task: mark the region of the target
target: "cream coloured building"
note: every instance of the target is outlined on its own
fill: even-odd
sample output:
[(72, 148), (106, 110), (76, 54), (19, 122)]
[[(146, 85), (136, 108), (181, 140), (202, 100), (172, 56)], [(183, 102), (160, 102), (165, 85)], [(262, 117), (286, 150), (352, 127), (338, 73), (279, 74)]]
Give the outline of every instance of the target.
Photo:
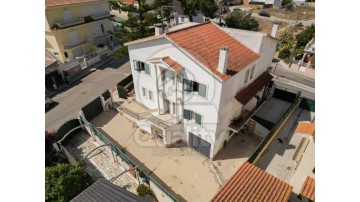
[(47, 53), (57, 58), (60, 62), (64, 63), (85, 55), (102, 49), (110, 45), (113, 40), (113, 35), (108, 32), (114, 30), (111, 21), (107, 18), (111, 17), (109, 9), (109, 5), (107, 0), (45, 0), (45, 48)]

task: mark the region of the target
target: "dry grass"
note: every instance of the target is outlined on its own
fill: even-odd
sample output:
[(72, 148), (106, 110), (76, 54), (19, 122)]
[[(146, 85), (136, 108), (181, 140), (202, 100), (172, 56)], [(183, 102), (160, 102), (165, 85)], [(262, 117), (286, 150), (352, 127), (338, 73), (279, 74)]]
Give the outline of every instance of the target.
[(287, 11), (286, 9), (272, 8), (268, 8), (257, 10), (252, 11), (258, 13), (261, 11), (265, 11), (269, 13), (271, 14), (269, 15), (276, 17), (289, 20), (297, 20), (310, 19), (314, 19), (315, 17), (315, 8), (307, 6), (297, 6), (299, 7), (295, 7), (293, 11)]
[[(257, 22), (258, 20), (259, 26), (259, 30), (257, 31), (262, 32), (269, 34), (270, 35), (271, 33), (273, 22), (270, 20), (260, 18), (255, 18)], [(278, 30), (279, 30), (286, 27), (287, 25), (288, 27), (288, 24), (284, 22), (281, 22), (278, 28)]]

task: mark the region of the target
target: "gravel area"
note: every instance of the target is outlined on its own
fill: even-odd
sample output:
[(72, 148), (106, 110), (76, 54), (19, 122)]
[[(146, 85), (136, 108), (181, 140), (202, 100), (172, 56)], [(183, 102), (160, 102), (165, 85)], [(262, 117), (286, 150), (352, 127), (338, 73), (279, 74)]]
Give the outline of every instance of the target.
[[(111, 153), (110, 153), (103, 147), (95, 151), (89, 156), (85, 162), (87, 172), (92, 176), (94, 180), (104, 177), (105, 179), (110, 180), (125, 170), (125, 168), (119, 163), (114, 161)], [(65, 146), (68, 151), (79, 161), (85, 157), (91, 150), (98, 146), (100, 146), (99, 143), (93, 141), (93, 140), (88, 134), (84, 132), (80, 132), (68, 142)], [(117, 185), (124, 188), (129, 191), (136, 194), (136, 189), (137, 185), (134, 178), (131, 177), (127, 174), (123, 174), (114, 181), (113, 180), (113, 184)]]

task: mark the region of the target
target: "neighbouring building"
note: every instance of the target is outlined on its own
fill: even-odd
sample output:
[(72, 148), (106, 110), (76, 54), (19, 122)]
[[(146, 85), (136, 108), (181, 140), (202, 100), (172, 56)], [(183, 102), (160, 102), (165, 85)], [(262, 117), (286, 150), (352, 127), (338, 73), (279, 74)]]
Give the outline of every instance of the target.
[(312, 178), (308, 176), (305, 181), (301, 190), (299, 197), (302, 201), (309, 202), (314, 202), (315, 200), (315, 179)]
[(56, 84), (54, 85), (58, 86), (63, 83), (63, 80), (62, 75), (58, 68), (59, 66), (58, 62), (55, 60), (50, 58), (46, 58), (45, 56), (45, 87), (46, 91), (45, 93), (49, 90), (54, 90), (54, 88), (53, 84)]
[(153, 198), (149, 196), (143, 197), (134, 194), (128, 191), (124, 188), (115, 185), (104, 178), (101, 178), (98, 180), (71, 200), (70, 202), (105, 202), (121, 201), (132, 202), (149, 202), (153, 201)]
[(161, 26), (155, 26), (155, 36), (145, 38), (126, 43), (128, 47), (136, 97), (136, 102), (147, 108), (154, 115), (167, 115), (167, 122), (172, 122), (171, 127), (166, 127), (157, 119), (153, 118), (137, 124), (150, 133), (155, 133), (162, 138), (166, 146), (170, 146), (178, 141), (184, 141), (190, 147), (209, 158), (213, 158), (222, 147), (225, 141), (227, 141), (244, 126), (258, 107), (270, 96), (274, 86), (271, 81), (272, 77), (267, 71), (273, 57), (276, 47), (276, 40), (261, 33), (245, 31), (238, 34), (230, 29), (224, 30), (215, 24), (209, 22), (207, 23), (197, 24), (174, 31), (164, 33)]
[(216, 194), (210, 202), (227, 201), (255, 201), (278, 202), (288, 202), (291, 194), (292, 188), (290, 185), (273, 176), (265, 171), (247, 162), (242, 165), (230, 179), (226, 182)]
[(110, 16), (108, 1), (106, 0), (46, 0), (45, 3), (45, 48), (47, 53), (58, 59), (62, 64), (84, 56), (90, 56), (85, 59), (90, 59), (92, 55), (99, 55), (103, 57), (100, 52), (105, 51), (112, 47), (113, 35), (109, 32), (113, 31), (112, 23), (108, 19)]
[(268, 8), (271, 7), (278, 7), (278, 8), (282, 7), (282, 0), (249, 0), (249, 2), (248, 0), (249, 4), (254, 4), (265, 5), (263, 6)]
[(175, 25), (190, 22), (202, 23), (205, 21), (205, 17), (200, 11), (196, 11), (196, 15), (192, 16), (191, 17), (185, 14), (181, 6), (181, 4), (179, 0), (172, 0), (171, 5), (173, 9), (174, 13), (173, 12), (174, 18), (174, 23)]

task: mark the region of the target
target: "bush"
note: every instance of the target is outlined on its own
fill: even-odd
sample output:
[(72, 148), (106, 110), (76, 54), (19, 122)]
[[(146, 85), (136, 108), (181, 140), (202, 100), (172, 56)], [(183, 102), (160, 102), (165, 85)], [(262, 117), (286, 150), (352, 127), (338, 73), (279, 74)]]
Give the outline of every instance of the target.
[(140, 184), (137, 188), (137, 192), (139, 196), (145, 197), (145, 196), (150, 194), (151, 192), (150, 188), (146, 185), (144, 184)]
[(294, 3), (291, 2), (291, 3), (286, 4), (285, 7), (286, 10), (290, 11), (294, 10)]
[(45, 167), (45, 202), (56, 201), (69, 201), (72, 199), (92, 184), (93, 180), (86, 172), (82, 165), (72, 166), (66, 163), (60, 163), (53, 167)]
[(313, 23), (311, 26), (309, 26), (303, 31), (296, 36), (297, 41), (296, 46), (297, 47), (303, 47), (301, 46), (305, 47), (308, 42), (313, 38), (315, 37), (315, 27)]
[(53, 141), (56, 136), (56, 132), (51, 132), (45, 131), (45, 167), (54, 165), (57, 160), (57, 157), (56, 152), (53, 146)]
[(244, 12), (242, 11), (234, 11), (228, 15), (225, 20), (227, 26), (231, 28), (234, 28), (247, 30), (251, 30), (258, 27), (259, 25), (257, 21), (253, 18), (246, 17)]
[(278, 57), (282, 59), (285, 59), (290, 57), (291, 56), (291, 52), (290, 49), (285, 48), (283, 49), (279, 52), (279, 56)]

